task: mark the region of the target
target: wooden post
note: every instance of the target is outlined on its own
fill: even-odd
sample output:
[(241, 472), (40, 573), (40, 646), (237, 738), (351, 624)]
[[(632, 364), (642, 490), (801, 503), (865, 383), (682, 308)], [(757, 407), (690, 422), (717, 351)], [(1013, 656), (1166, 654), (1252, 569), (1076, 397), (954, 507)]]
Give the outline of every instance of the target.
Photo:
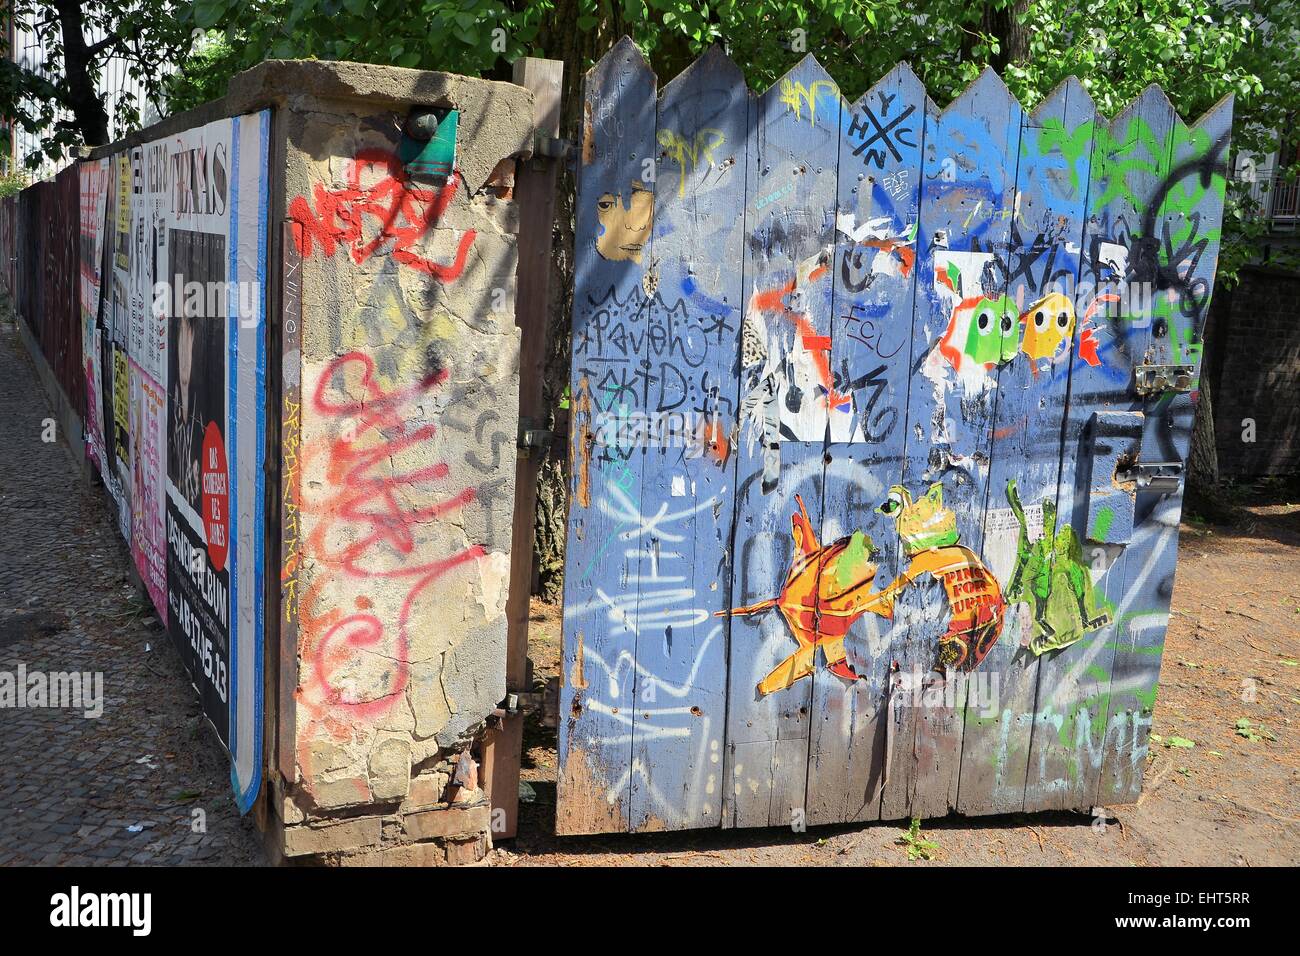
[[(515, 195), (520, 207), (516, 301), (516, 323), (521, 331), (519, 397), (519, 419), (535, 428), (542, 427), (546, 414), (542, 395), (548, 316), (552, 229), (558, 166), (555, 160), (535, 155), (516, 170)], [(506, 661), (507, 689), (511, 692), (528, 692), (528, 625), (533, 563), (536, 488), (541, 451), (520, 449), (517, 461), (509, 588), (506, 610), (508, 625)], [(522, 751), (523, 714), (503, 716), (500, 727), (488, 733), (483, 749), (484, 784), (492, 809), (492, 833), (494, 840), (512, 837), (517, 833), (518, 785)], [(529, 89), (534, 95), (534, 121), (538, 136), (559, 136), (563, 71), (563, 62), (527, 57), (514, 62), (513, 82)]]

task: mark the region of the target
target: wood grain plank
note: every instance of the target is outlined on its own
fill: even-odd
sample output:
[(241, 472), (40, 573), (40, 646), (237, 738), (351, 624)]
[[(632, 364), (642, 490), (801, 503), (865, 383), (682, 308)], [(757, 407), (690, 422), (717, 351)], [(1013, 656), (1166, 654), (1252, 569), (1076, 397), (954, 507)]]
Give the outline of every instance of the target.
[(587, 74), (584, 90), (584, 133), (578, 173), (571, 395), (571, 478), (565, 576), (557, 832), (565, 834), (623, 830), (629, 828), (635, 681), (635, 639), (640, 612), (636, 582), (647, 543), (641, 508), (641, 455), (610, 428), (617, 416), (643, 409), (648, 399), (648, 301), (642, 286), (645, 267), (652, 259), (653, 174), (656, 148), (656, 78), (636, 46), (625, 37)]
[[(803, 821), (812, 681), (806, 678), (794, 680), (788, 688), (761, 694), (759, 684), (784, 664), (789, 668), (799, 647), (783, 614), (774, 606), (731, 617), (723, 812), (723, 827), (790, 826)], [(733, 599), (735, 608), (749, 608), (773, 602), (785, 587), (789, 570), (799, 555), (792, 534), (792, 517), (798, 512), (797, 495), (805, 502), (810, 526), (819, 527), (824, 448), (821, 442), (784, 442), (781, 447), (781, 468), (775, 485), (764, 491), (764, 450), (757, 440), (752, 446), (740, 441), (737, 450), (739, 475), (736, 502)]]
[(851, 428), (833, 433), (826, 466), (822, 543), (848, 539), (832, 573), (824, 572), (819, 592), (829, 598), (819, 609), (824, 634), (842, 640), (846, 656), (837, 674), (825, 666), (814, 670), (807, 805), (809, 824), (878, 819), (888, 740), (886, 712), (892, 661), (892, 621), (869, 607), (883, 582), (870, 579), (898, 562), (898, 538), (893, 520), (875, 511), (902, 470), (911, 361), (924, 120), (930, 104), (925, 89), (906, 63), (895, 68), (842, 113), (831, 365), (839, 391), (850, 397)]
[(658, 164), (651, 281), (655, 283), (647, 324), (650, 388), (642, 462), (643, 552), (637, 557), (638, 619), (636, 638), (630, 825), (632, 831), (717, 826), (721, 823), (729, 618), (717, 615), (731, 606), (730, 550), (734, 515), (736, 461), (730, 446), (737, 419), (739, 342), (743, 308), (743, 221), (733, 213), (744, 206), (749, 95), (741, 71), (716, 47), (665, 87), (658, 111)]
[[(820, 526), (825, 444), (833, 419), (829, 354), (833, 300), (831, 257), (834, 241), (841, 114), (838, 87), (810, 55), (757, 99), (751, 128), (746, 210), (746, 312), (742, 330), (741, 417), (733, 598), (741, 608), (764, 601), (766, 606), (733, 618), (728, 707), (724, 826), (801, 823), (805, 816), (811, 666), (816, 666), (815, 619), (816, 565), (804, 566), (804, 556)], [(794, 515), (801, 512), (794, 495), (799, 495), (809, 523), (798, 548), (792, 542)], [(798, 582), (789, 588), (791, 561), (801, 562)], [(780, 663), (786, 671), (765, 678)]]
[(911, 685), (912, 748), (897, 747), (890, 782), (882, 799), (882, 816), (941, 817), (956, 803), (967, 679), (991, 641), (1000, 633), (1002, 614), (1000, 588), (980, 559), (996, 369), (1010, 358), (1006, 272), (997, 266), (1006, 257), (1017, 207), (1016, 179), (1023, 111), (994, 72), (986, 71), (927, 126), (922, 203), (914, 343), (915, 364), (901, 494), (906, 498), (896, 513), (909, 564), (896, 573), (907, 583), (896, 604), (896, 622), (906, 626), (904, 680)]
[[(1138, 280), (1149, 279), (1158, 288), (1151, 322), (1142, 331), (1142, 355), (1148, 364), (1192, 366), (1193, 379), (1200, 374), (1202, 336), (1209, 308), (1219, 250), (1233, 102), (1228, 96), (1190, 128), (1178, 119), (1172, 133), (1170, 171), (1148, 203), (1141, 234), (1154, 240), (1155, 257), (1149, 275), (1139, 271)], [(1107, 733), (1095, 802), (1099, 805), (1132, 803), (1140, 793), (1174, 582), (1183, 485), (1168, 493), (1138, 494), (1137, 518), (1128, 552), (1118, 618), (1125, 626), (1117, 641), (1111, 679)], [(1143, 400), (1145, 422), (1140, 462), (1187, 462), (1190, 451), (1196, 397), (1188, 392), (1166, 391)]]
[[(554, 211), (559, 162), (536, 156), (518, 166), (514, 180), (520, 218), (518, 238), (519, 260), (516, 272), (516, 323), (520, 331), (519, 419), (536, 424), (545, 420), (546, 410), (543, 395), (543, 367), (547, 350), (547, 325)], [(533, 571), (537, 480), (543, 454), (534, 449), (517, 453), (511, 541), (510, 577), (506, 605), (507, 631), (506, 690), (529, 692), (528, 630)], [(517, 834), (519, 778), (521, 764), (524, 714), (504, 715), (500, 727), (489, 731), (483, 747), (483, 784), (493, 810), (493, 837), (499, 839), (511, 838)], [(513, 82), (529, 89), (534, 95), (534, 121), (539, 135), (559, 136), (564, 62), (523, 56), (513, 64)]]
[(1096, 110), (1082, 83), (1072, 77), (1051, 92), (1029, 118), (1023, 132), (1008, 270), (1008, 293), (1021, 317), (1015, 331), (1018, 351), (1014, 359), (998, 369), (982, 555), (1003, 588), (1007, 609), (1003, 632), (970, 685), (965, 715), (957, 809), (968, 814), (1019, 812), (1022, 808), (1035, 704), (1040, 656), (1081, 636), (1093, 614), (1077, 614), (1077, 603), (1065, 599), (1069, 583), (1083, 579), (1088, 570), (1070, 557), (1070, 530), (1061, 531), (1055, 519), (1060, 472), (1061, 438), (1070, 366), (1075, 352), (1077, 330), (1076, 301)]
[(1118, 612), (1132, 555), (1125, 546), (1087, 540), (1090, 488), (1112, 488), (1111, 474), (1094, 474), (1093, 449), (1113, 448), (1116, 455), (1137, 451), (1137, 443), (1121, 436), (1099, 433), (1090, 425), (1095, 413), (1142, 411), (1132, 392), (1133, 366), (1141, 361), (1144, 338), (1139, 328), (1151, 320), (1150, 305), (1128, 294), (1133, 254), (1145, 247), (1140, 233), (1144, 207), (1167, 175), (1175, 114), (1164, 95), (1153, 85), (1109, 123), (1100, 121), (1095, 131), (1088, 218), (1083, 244), (1084, 280), (1092, 294), (1093, 319), (1081, 322), (1080, 341), (1070, 371), (1060, 486), (1060, 523), (1068, 522), (1081, 542), (1098, 602), (1112, 620), (1039, 664), (1039, 684), (1024, 798), (1025, 809), (1088, 809), (1093, 803), (1103, 759), (1115, 647), (1127, 624)]

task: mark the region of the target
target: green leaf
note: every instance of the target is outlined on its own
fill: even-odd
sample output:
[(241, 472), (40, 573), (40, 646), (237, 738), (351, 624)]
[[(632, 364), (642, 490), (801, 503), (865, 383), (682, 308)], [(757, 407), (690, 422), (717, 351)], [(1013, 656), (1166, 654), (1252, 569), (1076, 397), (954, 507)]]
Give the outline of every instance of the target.
[(1195, 742), (1185, 737), (1177, 736), (1171, 736), (1164, 741), (1164, 745), (1169, 748), (1191, 748), (1195, 747)]
[(209, 29), (216, 25), (229, 8), (229, 0), (196, 0), (192, 7), (194, 22), (201, 29)]

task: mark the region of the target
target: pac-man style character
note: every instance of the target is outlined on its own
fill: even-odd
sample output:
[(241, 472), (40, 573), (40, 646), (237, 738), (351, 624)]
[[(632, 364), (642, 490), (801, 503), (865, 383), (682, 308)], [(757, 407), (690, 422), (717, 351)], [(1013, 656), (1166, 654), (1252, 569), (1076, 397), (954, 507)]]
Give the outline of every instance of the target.
[(1009, 361), (1015, 356), (1018, 346), (1019, 315), (1013, 301), (1006, 294), (996, 298), (980, 295), (959, 302), (953, 312), (939, 346), (940, 352), (953, 368), (959, 372), (968, 367), (967, 363), (989, 369)]
[(843, 640), (852, 624), (868, 610), (892, 618), (892, 609), (869, 590), (878, 568), (871, 558), (875, 549), (870, 537), (859, 530), (828, 545), (820, 546), (800, 495), (795, 497), (799, 509), (792, 517), (792, 539), (796, 549), (779, 596), (752, 605), (716, 612), (716, 616), (757, 614), (774, 608), (780, 611), (799, 647), (756, 685), (760, 697), (788, 687), (813, 672), (817, 648), (821, 650), (830, 673), (850, 681), (859, 677), (847, 659)]
[(947, 630), (940, 638), (935, 667), (969, 670), (976, 668), (997, 641), (1002, 629), (1005, 604), (998, 581), (974, 552), (959, 543), (955, 514), (943, 506), (941, 483), (935, 482), (919, 500), (914, 501), (905, 486), (895, 485), (877, 511), (895, 518), (904, 552), (910, 560), (908, 567), (879, 594), (879, 599), (887, 602), (890, 615), (895, 597), (926, 572), (942, 584), (949, 604), (950, 616)]
[(1040, 299), (1028, 308), (1019, 318), (1024, 327), (1024, 334), (1019, 349), (1032, 359), (1053, 359), (1064, 344), (1067, 348), (1072, 337), (1075, 323), (1075, 313), (1071, 301), (1064, 295), (1054, 292)]

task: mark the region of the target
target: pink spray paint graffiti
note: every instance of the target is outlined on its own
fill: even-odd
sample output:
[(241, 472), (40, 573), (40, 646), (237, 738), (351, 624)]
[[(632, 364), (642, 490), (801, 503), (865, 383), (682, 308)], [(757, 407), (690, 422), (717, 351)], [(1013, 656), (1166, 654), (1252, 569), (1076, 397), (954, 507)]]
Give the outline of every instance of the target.
[[(300, 603), (300, 651), (304, 665), (297, 698), (308, 717), (308, 732), (300, 737), (299, 764), (307, 780), (313, 779), (311, 745), (321, 731), (338, 740), (351, 736), (357, 721), (373, 720), (389, 711), (405, 695), (411, 675), (411, 632), (422, 592), (452, 570), (487, 553), (481, 543), (450, 550), (434, 548), (427, 538), (428, 523), (462, 509), (477, 498), (473, 487), (447, 492), (450, 467), (434, 457), (437, 425), (421, 421), (423, 408), (449, 376), (439, 367), (411, 386), (386, 391), (376, 380), (373, 358), (353, 351), (331, 361), (320, 376), (312, 398), (312, 408), (326, 426), (326, 435), (304, 444), (303, 473), (324, 475), (323, 488), (304, 492), (301, 512), (311, 520), (302, 557), (314, 570)], [(366, 666), (380, 669), (371, 681), (356, 678)], [(350, 610), (335, 598), (344, 591), (355, 596)]]
[(131, 428), (137, 442), (132, 462), (134, 501), (132, 509), (133, 524), (131, 546), (137, 568), (164, 626), (168, 619), (165, 517), (163, 478), (165, 474), (165, 450), (166, 392), (132, 360), (131, 365)]

